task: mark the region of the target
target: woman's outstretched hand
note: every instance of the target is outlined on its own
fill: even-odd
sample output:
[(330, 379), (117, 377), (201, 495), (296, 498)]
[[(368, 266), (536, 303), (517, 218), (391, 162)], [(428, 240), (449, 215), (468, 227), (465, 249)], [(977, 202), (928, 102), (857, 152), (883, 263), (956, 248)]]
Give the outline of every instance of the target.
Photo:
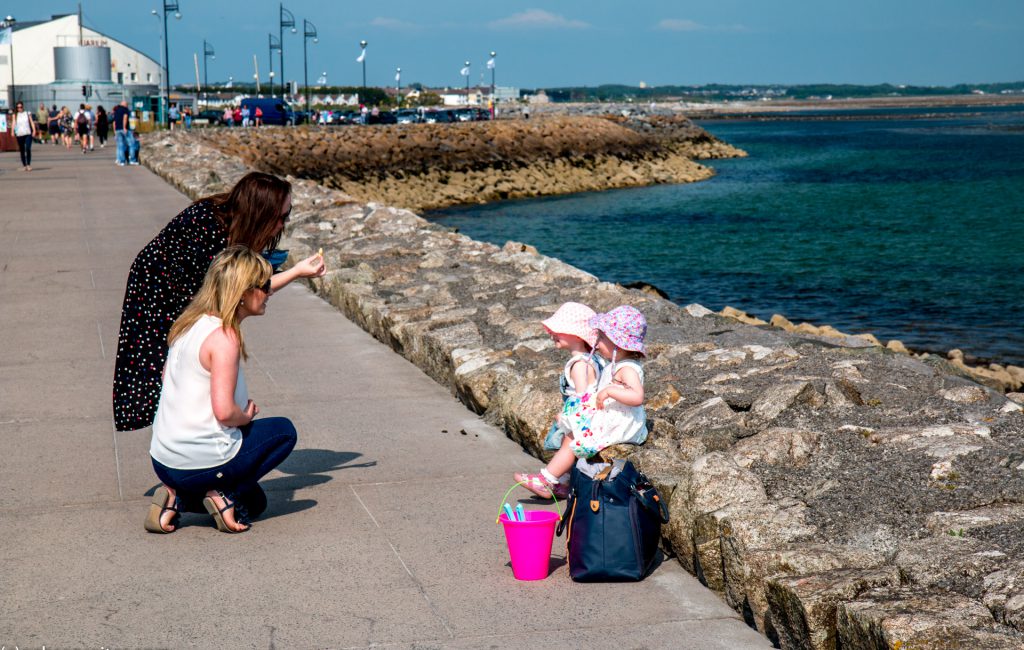
[(298, 277), (322, 277), (326, 272), (326, 267), (323, 256), (320, 252), (310, 257), (299, 262), (295, 266)]

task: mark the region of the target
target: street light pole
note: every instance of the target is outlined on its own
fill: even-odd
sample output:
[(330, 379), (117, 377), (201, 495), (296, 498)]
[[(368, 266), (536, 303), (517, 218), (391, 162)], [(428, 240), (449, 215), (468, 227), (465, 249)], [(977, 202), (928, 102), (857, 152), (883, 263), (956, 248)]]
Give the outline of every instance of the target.
[(270, 65), (269, 66), (269, 72), (271, 80), (271, 96), (275, 96), (273, 79), (274, 75), (273, 62), (273, 51), (282, 49), (280, 39), (275, 46), (273, 35), (268, 33), (268, 56)]
[(303, 36), (304, 72), (304, 87), (306, 98), (306, 106), (307, 120), (310, 113), (310, 99), (308, 81), (307, 42), (312, 37), (314, 44), (318, 42), (316, 26), (305, 18), (303, 21), (304, 31)]
[(492, 76), (491, 91), (491, 98), (492, 106), (496, 104), (495, 99), (495, 75), (496, 61), (495, 63), (496, 52), (491, 50), (490, 55), (490, 59), (488, 65), (491, 69)]
[(279, 19), (279, 55), (280, 71), (282, 87), (282, 100), (285, 94), (283, 85), (287, 83), (283, 65), (283, 35), (285, 26), (290, 28), (292, 33), (296, 33), (295, 20), (293, 14), (288, 10), (284, 8), (280, 3)]
[(400, 92), (401, 84), (401, 68), (397, 66), (396, 71), (396, 75), (395, 79), (396, 83), (396, 97), (397, 103), (399, 108), (401, 108), (401, 96)]
[(166, 124), (166, 118), (170, 103), (169, 60), (168, 25), (168, 12), (173, 11), (177, 20), (181, 17), (177, 0), (163, 0), (163, 23), (164, 57), (164, 74), (165, 106), (162, 107), (163, 111), (163, 120)]
[(5, 17), (2, 26), (3, 28), (12, 30), (9, 36), (10, 40), (10, 54), (11, 76), (11, 81), (10, 88), (11, 98), (9, 106), (13, 109), (17, 101), (14, 67), (13, 48), (13, 27), (17, 20), (13, 16), (9, 15)]
[(362, 65), (362, 87), (365, 92), (366, 84), (366, 53), (365, 51), (368, 44), (367, 40), (360, 40), (360, 46), (362, 50), (360, 58)]
[(467, 60), (465, 63), (465, 70), (467, 71), (466, 78), (466, 102), (467, 108), (470, 104), (469, 99), (469, 95), (470, 75), (469, 70), (471, 63)]
[(215, 58), (215, 52), (213, 46), (204, 40), (203, 44), (204, 52), (204, 89), (206, 89), (207, 106), (208, 108), (208, 90), (209, 86), (208, 79), (208, 58)]

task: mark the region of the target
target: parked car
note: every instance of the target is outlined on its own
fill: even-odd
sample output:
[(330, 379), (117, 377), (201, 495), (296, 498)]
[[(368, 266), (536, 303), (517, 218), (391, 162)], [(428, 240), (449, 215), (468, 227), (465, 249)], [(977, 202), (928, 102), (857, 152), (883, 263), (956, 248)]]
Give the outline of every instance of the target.
[(337, 110), (332, 112), (327, 124), (336, 125), (348, 125), (356, 123), (358, 117), (358, 113), (351, 111), (343, 111)]
[(491, 119), (491, 114), (489, 110), (480, 108), (475, 108), (475, 121), (486, 121)]
[(193, 117), (194, 122), (200, 120), (205, 120), (210, 125), (220, 125), (224, 124), (223, 115), (223, 110), (208, 109), (199, 112)]
[(377, 115), (369, 114), (368, 117), (368, 124), (397, 124), (397, 119), (394, 113), (387, 111), (380, 111)]
[(415, 109), (400, 109), (394, 113), (398, 124), (413, 123), (418, 123), (424, 121), (419, 111)]
[(258, 106), (262, 111), (262, 122), (266, 125), (294, 125), (296, 122), (295, 113), (289, 104), (281, 99), (277, 98), (244, 98), (241, 102), (241, 107), (248, 107), (253, 121), (255, 118), (255, 111)]
[(423, 118), (425, 123), (449, 123), (457, 121), (453, 111), (449, 110), (431, 110), (424, 113)]
[(459, 108), (454, 111), (455, 115), (458, 121), (462, 122), (475, 121), (475, 109), (471, 108)]

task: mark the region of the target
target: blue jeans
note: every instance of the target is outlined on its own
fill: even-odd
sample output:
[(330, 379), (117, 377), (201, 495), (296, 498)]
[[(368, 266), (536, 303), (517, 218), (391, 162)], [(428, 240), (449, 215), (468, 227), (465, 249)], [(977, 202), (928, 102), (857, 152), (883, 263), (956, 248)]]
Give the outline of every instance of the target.
[(115, 131), (117, 150), (117, 163), (124, 164), (128, 162), (128, 152), (132, 136), (130, 131), (120, 129)]
[(243, 436), (241, 447), (234, 457), (222, 465), (216, 467), (190, 470), (170, 468), (152, 459), (154, 469), (159, 479), (166, 485), (174, 489), (181, 500), (183, 510), (190, 512), (205, 512), (200, 505), (205, 494), (211, 490), (219, 490), (243, 507), (246, 512), (238, 511), (239, 519), (255, 518), (266, 508), (266, 497), (257, 482), (286, 459), (296, 445), (297, 435), (294, 426), (288, 418), (274, 417), (256, 420), (240, 428)]
[(138, 155), (140, 147), (140, 141), (135, 137), (134, 133), (129, 132), (128, 136), (129, 144), (129, 162), (133, 164), (138, 164), (139, 160)]

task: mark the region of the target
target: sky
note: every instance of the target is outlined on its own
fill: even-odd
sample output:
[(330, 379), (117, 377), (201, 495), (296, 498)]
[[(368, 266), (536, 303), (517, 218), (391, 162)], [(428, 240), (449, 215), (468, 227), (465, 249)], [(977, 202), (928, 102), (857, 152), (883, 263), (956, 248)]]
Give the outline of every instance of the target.
[[(396, 68), (401, 67), (402, 86), (416, 81), (429, 86), (465, 86), (461, 70), (469, 60), (471, 84), (491, 84), (487, 53), (497, 51), (494, 72), (496, 85), (529, 88), (617, 83), (630, 85), (769, 84), (822, 83), (940, 85), (1024, 80), (1024, 0), (547, 0), (466, 1), (462, 0), (405, 0), (371, 1), (287, 0), (283, 6), (295, 16), (299, 33), (284, 32), (285, 77), (303, 83), (303, 20), (313, 23), (319, 42), (307, 41), (309, 83), (326, 71), (329, 85), (362, 85), (359, 40), (367, 40), (367, 85), (394, 85)], [(174, 84), (194, 82), (193, 52), (202, 57), (204, 39), (212, 45), (217, 57), (208, 61), (209, 81), (253, 80), (253, 55), (257, 55), (261, 82), (267, 83), (269, 34), (279, 33), (279, 2), (262, 1), (178, 0), (182, 18), (169, 20), (170, 72)], [(167, 0), (82, 0), (85, 25), (140, 50), (159, 62), (163, 20), (150, 14)], [(17, 5), (18, 20), (41, 20), (53, 14), (77, 12), (77, 1), (35, 0)], [(276, 51), (273, 66), (281, 80)]]

